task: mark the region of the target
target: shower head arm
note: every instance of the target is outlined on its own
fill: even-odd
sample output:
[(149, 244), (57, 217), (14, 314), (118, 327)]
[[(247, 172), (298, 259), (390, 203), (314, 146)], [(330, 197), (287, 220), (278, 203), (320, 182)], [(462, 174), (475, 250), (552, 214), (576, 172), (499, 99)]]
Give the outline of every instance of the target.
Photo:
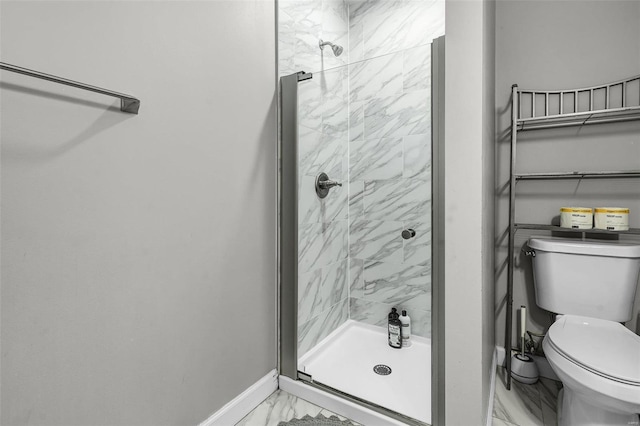
[(324, 50), (324, 46), (329, 45), (332, 49), (333, 52), (335, 56), (339, 56), (342, 54), (343, 50), (342, 46), (337, 45), (331, 42), (326, 42), (321, 39), (319, 41), (319, 46), (321, 50)]
[(329, 45), (331, 47), (333, 47), (335, 45), (331, 42), (324, 42), (321, 38), (319, 41), (319, 46), (322, 51), (324, 48), (324, 46)]

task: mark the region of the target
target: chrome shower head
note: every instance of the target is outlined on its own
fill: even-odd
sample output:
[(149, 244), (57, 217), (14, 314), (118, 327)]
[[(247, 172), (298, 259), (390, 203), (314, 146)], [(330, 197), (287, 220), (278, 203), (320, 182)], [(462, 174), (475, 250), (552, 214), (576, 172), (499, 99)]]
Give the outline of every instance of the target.
[(343, 47), (338, 45), (336, 45), (330, 42), (325, 42), (324, 43), (322, 39), (320, 39), (319, 44), (320, 49), (323, 50), (325, 45), (329, 45), (332, 49), (334, 54), (336, 57), (341, 55), (343, 51)]

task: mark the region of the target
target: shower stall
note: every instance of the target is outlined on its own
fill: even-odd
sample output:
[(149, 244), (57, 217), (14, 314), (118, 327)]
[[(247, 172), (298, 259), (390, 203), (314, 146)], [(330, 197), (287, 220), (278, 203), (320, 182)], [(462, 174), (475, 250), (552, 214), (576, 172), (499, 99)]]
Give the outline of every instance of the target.
[[(432, 392), (441, 348), (434, 347), (439, 313), (439, 266), (440, 216), (436, 207), (440, 184), (438, 140), (441, 101), (444, 84), (444, 3), (440, 1), (387, 1), (351, 2), (290, 0), (279, 3), (280, 131), (280, 290), (280, 374), (413, 425), (432, 423), (432, 400), (438, 405), (437, 392)], [(388, 346), (387, 316), (393, 307), (411, 317), (411, 346), (397, 349)]]

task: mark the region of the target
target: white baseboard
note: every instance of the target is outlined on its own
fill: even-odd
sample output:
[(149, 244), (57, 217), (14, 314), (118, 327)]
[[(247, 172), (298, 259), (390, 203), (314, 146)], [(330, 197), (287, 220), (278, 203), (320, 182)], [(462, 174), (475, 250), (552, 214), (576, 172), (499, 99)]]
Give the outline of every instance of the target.
[(497, 365), (503, 366), (505, 361), (505, 351), (504, 347), (500, 346), (496, 346), (497, 361)]
[(274, 369), (261, 379), (255, 383), (199, 425), (200, 426), (226, 426), (233, 425), (237, 423), (274, 392), (278, 389), (278, 372)]
[(296, 381), (284, 376), (280, 376), (279, 381), (281, 389), (295, 396), (322, 407), (339, 415), (350, 419), (364, 425), (389, 426), (407, 426), (404, 422), (399, 421), (367, 408), (347, 400), (338, 397), (298, 381)]
[[(499, 365), (498, 358), (499, 360), (499, 347), (496, 346), (494, 350), (490, 372), (490, 390), (487, 411), (486, 426), (492, 426), (492, 423), (495, 392), (496, 380), (496, 373), (497, 365)], [(504, 359), (504, 353), (503, 356)]]

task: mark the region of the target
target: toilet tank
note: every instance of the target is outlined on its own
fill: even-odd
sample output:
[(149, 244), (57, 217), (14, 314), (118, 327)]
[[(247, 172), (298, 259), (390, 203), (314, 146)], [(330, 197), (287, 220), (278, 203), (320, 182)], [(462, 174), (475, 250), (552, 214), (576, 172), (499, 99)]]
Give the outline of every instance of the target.
[(537, 306), (555, 313), (579, 315), (619, 322), (625, 322), (631, 319), (633, 306), (640, 273), (640, 243), (616, 241), (586, 240), (579, 240), (560, 238), (534, 238), (530, 239), (528, 244), (535, 253), (533, 260), (533, 272)]

